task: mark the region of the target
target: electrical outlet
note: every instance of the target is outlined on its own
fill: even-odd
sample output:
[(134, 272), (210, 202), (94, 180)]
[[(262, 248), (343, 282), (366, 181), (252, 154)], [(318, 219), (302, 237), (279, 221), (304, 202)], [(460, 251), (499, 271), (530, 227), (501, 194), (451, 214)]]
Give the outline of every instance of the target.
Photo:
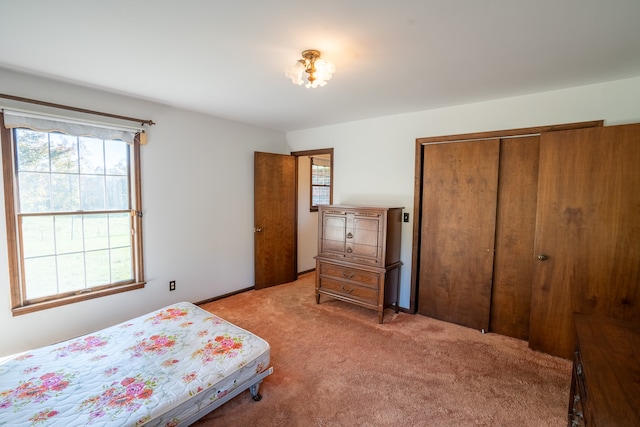
[(407, 212), (403, 214), (403, 221), (406, 223), (410, 222), (409, 221), (409, 213)]
[(169, 286), (170, 291), (174, 291), (176, 288), (176, 282), (174, 281), (170, 281)]

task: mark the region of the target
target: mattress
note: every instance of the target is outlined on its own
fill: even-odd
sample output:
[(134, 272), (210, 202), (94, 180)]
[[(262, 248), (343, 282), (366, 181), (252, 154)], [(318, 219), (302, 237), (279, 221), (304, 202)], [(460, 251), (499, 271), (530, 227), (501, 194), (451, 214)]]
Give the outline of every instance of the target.
[(205, 410), (248, 387), (270, 373), (270, 347), (266, 341), (190, 303), (178, 303), (97, 332), (17, 355), (0, 364), (0, 425), (41, 426), (157, 426), (175, 426), (190, 422)]

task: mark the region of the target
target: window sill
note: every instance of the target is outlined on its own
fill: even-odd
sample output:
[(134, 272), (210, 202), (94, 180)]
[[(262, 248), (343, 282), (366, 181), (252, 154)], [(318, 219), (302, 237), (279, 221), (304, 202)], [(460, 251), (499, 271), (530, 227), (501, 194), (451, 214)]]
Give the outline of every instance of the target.
[(48, 301), (35, 303), (24, 306), (12, 308), (12, 313), (14, 317), (20, 315), (31, 313), (78, 302), (106, 296), (129, 291), (137, 289), (144, 288), (146, 282), (139, 282), (135, 283), (89, 292)]

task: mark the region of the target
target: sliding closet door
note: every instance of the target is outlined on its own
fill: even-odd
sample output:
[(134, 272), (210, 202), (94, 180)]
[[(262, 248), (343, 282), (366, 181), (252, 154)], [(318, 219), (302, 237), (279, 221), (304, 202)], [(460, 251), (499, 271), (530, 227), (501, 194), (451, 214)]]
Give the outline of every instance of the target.
[(540, 258), (534, 263), (529, 343), (531, 348), (567, 358), (571, 357), (574, 346), (573, 313), (595, 314), (640, 322), (640, 125), (627, 125), (567, 131), (543, 133), (540, 141), (539, 175), (535, 253)]
[(419, 278), (420, 282), (418, 311), (423, 315), (481, 330), (488, 330), (489, 324), (492, 280), (500, 140), (494, 139), (424, 145), (423, 186), (420, 262)]
[(521, 339), (527, 340), (529, 335), (530, 306), (531, 302), (531, 279), (534, 266), (533, 249), (535, 233), (537, 185), (538, 177), (539, 135), (525, 137), (505, 138), (501, 140), (496, 231), (493, 286), (492, 291), (490, 331), (496, 333)]

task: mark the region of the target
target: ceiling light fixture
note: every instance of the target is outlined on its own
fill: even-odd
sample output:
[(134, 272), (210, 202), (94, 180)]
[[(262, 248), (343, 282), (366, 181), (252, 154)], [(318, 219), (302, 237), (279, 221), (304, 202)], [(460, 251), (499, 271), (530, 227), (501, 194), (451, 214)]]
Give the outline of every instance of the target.
[(313, 88), (325, 86), (328, 80), (330, 80), (335, 70), (335, 66), (331, 63), (321, 58), (321, 52), (317, 50), (306, 50), (302, 52), (302, 59), (299, 59), (296, 64), (285, 69), (285, 75), (292, 80), (293, 84), (300, 85), (304, 83), (303, 75), (304, 71), (308, 74), (307, 83), (304, 85), (308, 88)]

